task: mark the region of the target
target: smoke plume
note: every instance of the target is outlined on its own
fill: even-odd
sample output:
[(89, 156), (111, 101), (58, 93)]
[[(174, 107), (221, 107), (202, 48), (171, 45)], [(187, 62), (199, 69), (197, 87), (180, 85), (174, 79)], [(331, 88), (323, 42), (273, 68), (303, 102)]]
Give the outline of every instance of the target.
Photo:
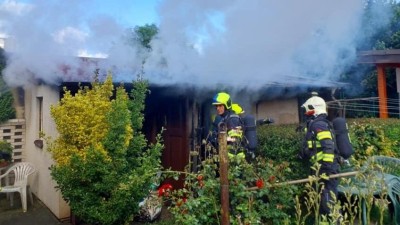
[[(255, 89), (274, 85), (301, 86), (323, 86), (337, 81), (340, 74), (355, 62), (357, 43), (363, 41), (361, 21), (365, 5), (364, 0), (343, 0), (331, 1), (311, 0), (293, 1), (269, 0), (219, 0), (168, 0), (158, 1), (157, 9), (159, 33), (151, 44), (152, 52), (143, 51), (139, 45), (129, 44), (122, 38), (126, 30), (137, 25), (124, 23), (120, 16), (139, 13), (128, 1), (118, 1), (120, 13), (105, 13), (96, 9), (101, 8), (105, 1), (55, 0), (32, 0), (27, 3), (22, 3), (16, 0), (4, 0), (0, 5), (0, 34), (6, 34), (11, 44), (4, 74), (8, 83), (15, 86), (24, 85), (35, 79), (40, 79), (50, 83), (56, 83), (64, 79), (65, 73), (60, 72), (60, 65), (68, 65), (69, 71), (77, 71), (82, 65), (75, 56), (86, 52), (104, 58), (96, 64), (104, 73), (110, 69), (118, 81), (133, 81), (138, 73), (144, 72), (144, 77), (154, 84), (161, 85), (180, 85), (190, 87), (206, 87), (210, 88), (227, 87)], [(387, 11), (376, 17), (381, 21), (388, 16)], [(94, 68), (88, 67), (89, 72)]]

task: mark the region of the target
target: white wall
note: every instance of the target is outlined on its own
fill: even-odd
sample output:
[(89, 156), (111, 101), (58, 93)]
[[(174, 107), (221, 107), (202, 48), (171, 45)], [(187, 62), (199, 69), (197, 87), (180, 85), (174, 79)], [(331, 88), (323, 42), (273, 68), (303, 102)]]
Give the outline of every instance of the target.
[(299, 108), (297, 98), (290, 98), (292, 99), (276, 100), (265, 102), (260, 102), (256, 107), (253, 111), (257, 118), (258, 119), (262, 119), (267, 117), (275, 119), (275, 124), (293, 124), (299, 122), (299, 113), (298, 115)]
[(59, 100), (59, 92), (58, 87), (53, 87), (42, 85), (39, 86), (25, 87), (25, 108), (26, 130), (26, 142), (25, 147), (26, 161), (32, 162), (36, 166), (38, 170), (34, 177), (30, 181), (32, 191), (54, 214), (59, 219), (70, 217), (70, 209), (66, 202), (62, 198), (61, 194), (55, 188), (56, 184), (51, 177), (49, 168), (53, 163), (50, 153), (46, 151), (46, 144), (42, 149), (35, 146), (33, 142), (39, 138), (39, 110), (37, 97), (43, 97), (43, 132), (48, 136), (56, 137), (57, 133), (55, 124), (50, 115), (50, 106), (57, 103)]

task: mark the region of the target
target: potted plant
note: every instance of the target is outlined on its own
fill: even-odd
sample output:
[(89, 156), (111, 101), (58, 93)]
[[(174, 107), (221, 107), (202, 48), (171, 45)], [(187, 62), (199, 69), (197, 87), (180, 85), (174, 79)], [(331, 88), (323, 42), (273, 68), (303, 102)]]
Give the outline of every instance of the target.
[(9, 165), (12, 161), (13, 146), (8, 142), (3, 140), (1, 141), (0, 142), (0, 167), (4, 167)]

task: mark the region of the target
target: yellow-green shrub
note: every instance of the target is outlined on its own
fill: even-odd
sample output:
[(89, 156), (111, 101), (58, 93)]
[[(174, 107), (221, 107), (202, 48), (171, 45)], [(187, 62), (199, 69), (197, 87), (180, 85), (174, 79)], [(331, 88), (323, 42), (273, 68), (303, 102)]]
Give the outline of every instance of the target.
[[(108, 76), (104, 83), (93, 82), (91, 87), (83, 87), (74, 95), (66, 89), (64, 97), (59, 104), (51, 107), (51, 114), (55, 121), (59, 136), (54, 140), (49, 140), (49, 149), (56, 163), (51, 168), (51, 174), (64, 198), (69, 204), (73, 213), (88, 223), (110, 225), (125, 224), (139, 208), (138, 204), (147, 195), (157, 173), (160, 169), (160, 152), (163, 147), (159, 139), (155, 145), (147, 146), (147, 142), (140, 130), (142, 125), (143, 117), (144, 101), (147, 91), (147, 82), (141, 80), (134, 83), (134, 88), (131, 94), (133, 100), (129, 100), (126, 90), (121, 87), (114, 89), (111, 76)], [(115, 99), (112, 95), (115, 90)]]
[(348, 122), (350, 133), (351, 141), (355, 151), (354, 155), (356, 159), (361, 159), (369, 156), (376, 155), (383, 155), (395, 157), (399, 155), (399, 143), (398, 138), (400, 134), (400, 120), (396, 119), (386, 119), (370, 118), (366, 119), (365, 118), (361, 119), (352, 119)]
[(99, 145), (109, 130), (109, 125), (106, 117), (111, 109), (111, 103), (112, 92), (114, 88), (110, 75), (104, 83), (105, 84), (93, 83), (93, 88), (83, 87), (74, 95), (69, 90), (64, 89), (65, 93), (59, 104), (51, 106), (51, 114), (55, 122), (60, 135), (48, 149), (53, 155), (54, 160), (59, 164), (64, 164), (69, 162), (71, 156), (75, 153), (85, 158), (86, 151), (91, 147), (95, 147), (107, 157), (106, 151)]

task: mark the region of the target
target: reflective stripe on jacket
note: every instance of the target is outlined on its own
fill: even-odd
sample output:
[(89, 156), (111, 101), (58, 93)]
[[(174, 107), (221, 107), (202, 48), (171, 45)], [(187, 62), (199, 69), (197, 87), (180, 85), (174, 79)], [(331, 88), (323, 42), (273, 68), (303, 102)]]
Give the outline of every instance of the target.
[[(330, 163), (334, 162), (335, 157), (334, 144), (332, 134), (329, 129), (329, 124), (324, 120), (318, 120), (318, 116), (314, 121), (311, 122), (309, 128), (307, 129), (308, 135), (306, 135), (307, 139), (307, 144), (308, 150), (314, 152), (310, 160), (315, 161), (319, 162), (321, 161)], [(325, 118), (325, 115), (320, 115), (320, 116)]]

